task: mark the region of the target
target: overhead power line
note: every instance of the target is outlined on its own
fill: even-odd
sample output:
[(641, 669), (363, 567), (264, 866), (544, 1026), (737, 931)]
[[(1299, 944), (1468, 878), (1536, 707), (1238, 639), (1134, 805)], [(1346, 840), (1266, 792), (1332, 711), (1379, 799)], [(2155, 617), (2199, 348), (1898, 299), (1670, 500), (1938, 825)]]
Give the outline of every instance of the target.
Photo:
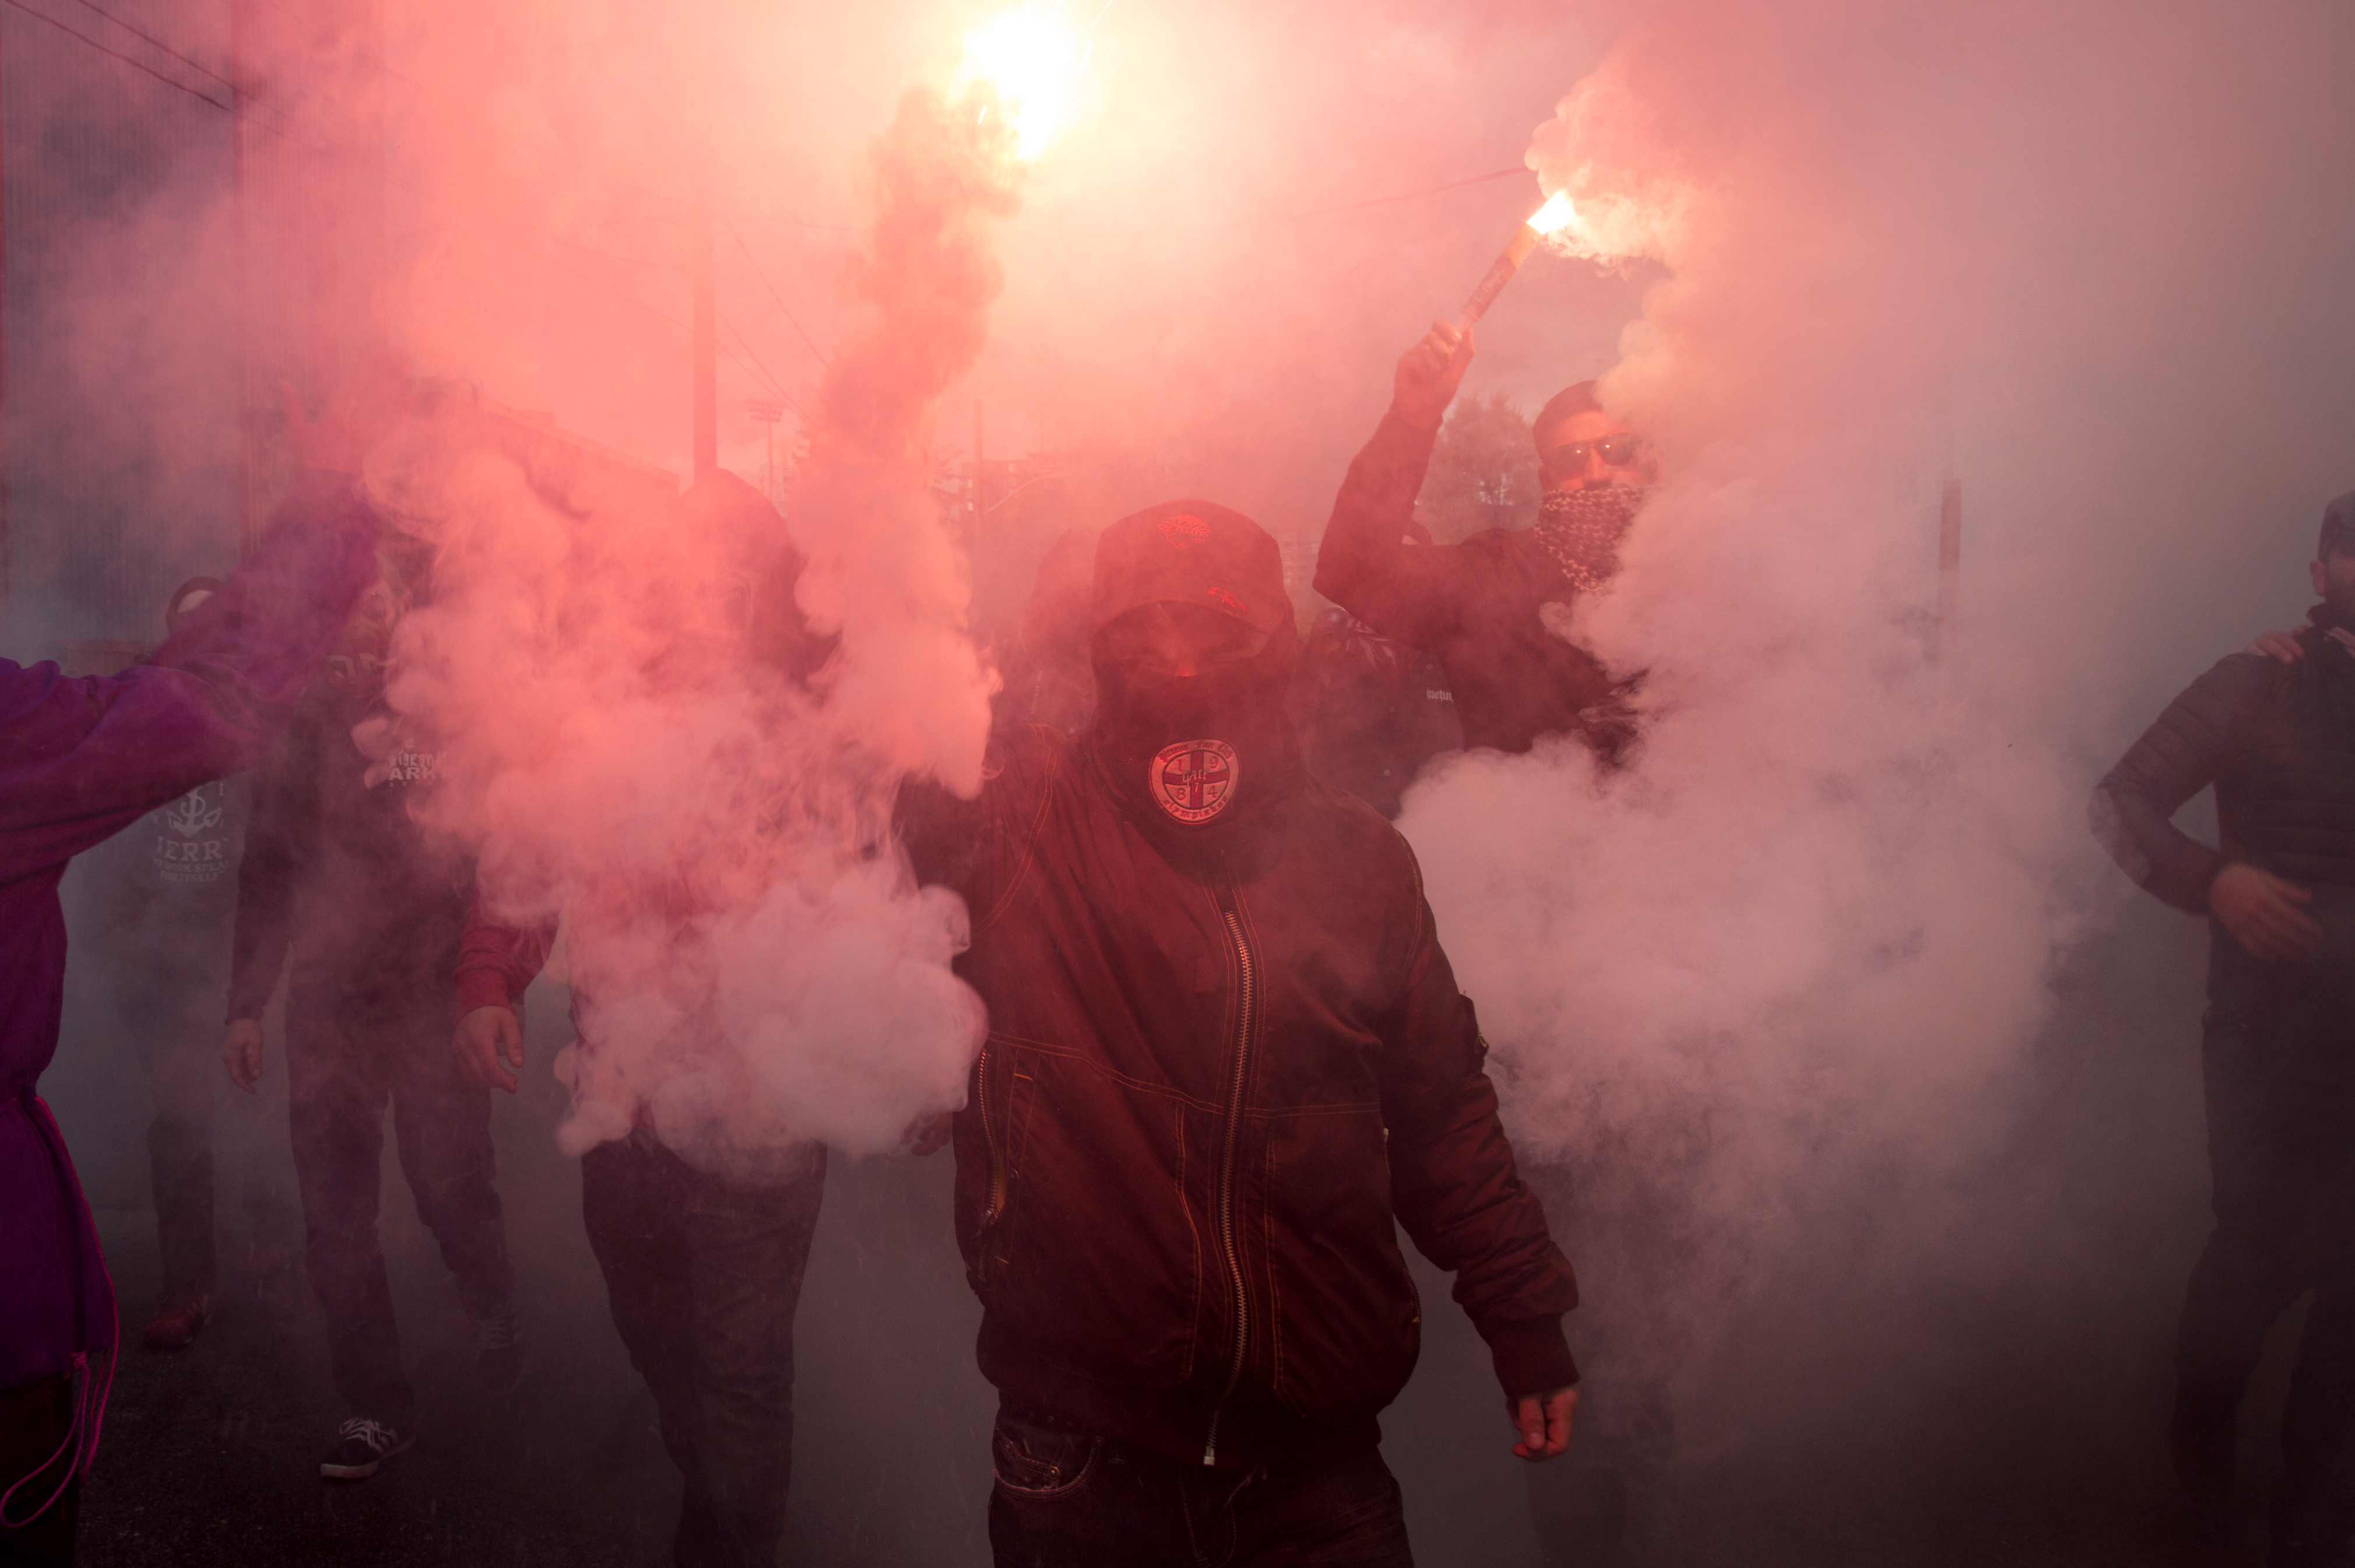
[(1468, 178), (1397, 195), (1375, 197), (1313, 209), (1268, 220), (1275, 222), (1291, 222), (1412, 200), (1532, 172), (1524, 165), (1517, 165)]
[(715, 315), (720, 324), (734, 336), (776, 398), (789, 407), (807, 423), (809, 418), (807, 412), (785, 389), (780, 380), (769, 373), (743, 333), (723, 315), (715, 311)]
[(160, 71), (134, 57), (113, 48), (22, 0), (0, 0), (8, 6), (39, 21), (97, 51), (130, 66), (166, 86), (189, 95), (224, 112), (233, 112), (229, 104), (219, 101), (203, 91)]
[(729, 229), (754, 272), (778, 306), (812, 352), (823, 365), (831, 365), (831, 357), (819, 347), (784, 301), (781, 293), (768, 279), (741, 235), (731, 223)]
[(236, 91), (234, 82), (133, 24), (87, 0), (76, 0), (83, 7), (222, 86)]

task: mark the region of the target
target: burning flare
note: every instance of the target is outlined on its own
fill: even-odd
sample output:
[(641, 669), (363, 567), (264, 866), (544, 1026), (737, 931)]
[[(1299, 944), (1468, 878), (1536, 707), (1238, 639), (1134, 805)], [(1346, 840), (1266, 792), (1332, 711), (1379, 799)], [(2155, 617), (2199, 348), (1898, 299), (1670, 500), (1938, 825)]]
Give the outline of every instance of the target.
[(1060, 7), (1031, 1), (1018, 8), (1002, 12), (965, 37), (965, 58), (959, 74), (960, 92), (973, 83), (986, 83), (1015, 129), (1018, 155), (1025, 162), (1036, 161), (1075, 112), (1091, 48), (1083, 34), (1071, 25)]
[(1461, 325), (1467, 326), (1479, 320), (1532, 251), (1544, 240), (1575, 221), (1577, 214), (1566, 190), (1555, 192), (1518, 230), (1468, 299), (1460, 315)]
[(1524, 229), (1541, 238), (1549, 237), (1576, 220), (1577, 214), (1567, 190), (1555, 192), (1527, 222)]

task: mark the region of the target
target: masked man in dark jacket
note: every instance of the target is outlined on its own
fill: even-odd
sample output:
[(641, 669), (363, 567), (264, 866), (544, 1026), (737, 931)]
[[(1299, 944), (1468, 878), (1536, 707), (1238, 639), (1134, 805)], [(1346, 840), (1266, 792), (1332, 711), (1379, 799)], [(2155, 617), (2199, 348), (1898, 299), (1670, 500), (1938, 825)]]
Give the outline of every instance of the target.
[(1036, 727), (1002, 733), (979, 799), (964, 803), (932, 786), (902, 792), (900, 821), (917, 873), (963, 894), (974, 938), (958, 968), (988, 1003), (990, 1032), (956, 1125), (958, 1240), (984, 1310), (980, 1369), (1001, 1392), (989, 1528), (999, 1564), (1409, 1562), (1398, 1490), (1378, 1455), (1378, 1419), (1415, 1364), (1422, 1307), (1395, 1239), (1399, 1223), (1427, 1258), (1457, 1275), (1455, 1294), (1490, 1348), (1523, 1457), (1546, 1458), (1567, 1445), (1576, 1377), (1560, 1327), (1576, 1288), (1502, 1133), (1476, 1019), (1437, 942), (1412, 851), (1375, 812), (1308, 773), (1285, 704), (1298, 644), (1274, 541), (1247, 517), (1206, 502), (1180, 500), (1116, 522), (1097, 544), (1090, 603), (1097, 714), (1075, 741)]
[[(2272, 1324), (2301, 1296), (2313, 1292), (2283, 1424), (2284, 1468), (2272, 1508), (2275, 1565), (2348, 1564), (2355, 1529), (2355, 493), (2329, 503), (2310, 571), (2319, 603), (2299, 635), (2305, 656), (2284, 663), (2254, 651), (2227, 656), (2175, 699), (2098, 787), (2091, 807), (2096, 835), (2138, 884), (2179, 909), (2210, 916), (2211, 950), (2202, 1049), (2216, 1224), (2190, 1280), (2179, 1336), (2177, 1399), (2171, 1433), (2178, 1470), (2196, 1497), (2220, 1509), (2232, 1488), (2235, 1415)], [(2209, 784), (2216, 789), (2221, 846), (2212, 849), (2176, 829), (2172, 814)]]
[(405, 1373), (378, 1223), (383, 1125), (389, 1104), (400, 1162), (421, 1218), (434, 1235), (475, 1334), (478, 1371), (494, 1392), (512, 1392), (520, 1370), (502, 1203), (496, 1191), (488, 1091), (466, 1081), (446, 1048), (455, 1019), (453, 978), (474, 876), (467, 856), (413, 818), (409, 797), (434, 782), (434, 753), (404, 748), (373, 763), (354, 739), (355, 726), (381, 718), (395, 600), (382, 588), (352, 620), (280, 742), (254, 775), (252, 809), (240, 873), (224, 1059), (233, 1081), (251, 1093), (261, 1072), (261, 1018), (282, 976), (287, 980), (286, 1049), (293, 1147), (304, 1219), (306, 1270), (326, 1320), (331, 1370), (345, 1415), (319, 1468), (326, 1478), (364, 1479), (414, 1441), (415, 1395)]

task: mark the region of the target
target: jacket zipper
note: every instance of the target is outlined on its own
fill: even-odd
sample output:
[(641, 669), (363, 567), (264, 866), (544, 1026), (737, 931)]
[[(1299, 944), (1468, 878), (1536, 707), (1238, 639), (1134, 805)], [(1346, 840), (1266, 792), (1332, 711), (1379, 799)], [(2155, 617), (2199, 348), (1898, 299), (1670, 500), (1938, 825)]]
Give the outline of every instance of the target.
[(1007, 1182), (1006, 1162), (998, 1130), (993, 1124), (990, 1102), (990, 1075), (991, 1053), (986, 1043), (978, 1057), (976, 1070), (976, 1094), (981, 1122), (989, 1157), (989, 1178), (982, 1225), (985, 1232), (996, 1221), (1005, 1205)]
[(1220, 906), (1238, 964), (1239, 1002), (1224, 1128), (1218, 1199), (1218, 1226), (1233, 1294), (1234, 1341), (1227, 1382), (1212, 1412), (1201, 1463), (1206, 1467), (1214, 1467), (1220, 1424), (1225, 1405), (1236, 1391), (1247, 1361), (1250, 1319), (1246, 1284), (1236, 1241), (1234, 1183), (1254, 1020), (1258, 1008), (1256, 958), (1246, 935), (1231, 889), (1220, 890)]

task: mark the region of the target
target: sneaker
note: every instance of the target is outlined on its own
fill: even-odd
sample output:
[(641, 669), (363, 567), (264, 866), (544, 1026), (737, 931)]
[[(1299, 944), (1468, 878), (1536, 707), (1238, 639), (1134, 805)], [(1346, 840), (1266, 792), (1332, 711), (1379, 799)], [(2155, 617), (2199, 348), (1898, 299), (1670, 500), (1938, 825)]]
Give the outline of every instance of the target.
[(342, 1423), (336, 1441), (321, 1461), (320, 1473), (324, 1477), (337, 1479), (361, 1479), (375, 1476), (384, 1459), (406, 1450), (414, 1444), (414, 1433), (403, 1434), (373, 1420), (356, 1417)]
[(511, 1396), (519, 1390), (522, 1379), (520, 1334), (512, 1307), (504, 1307), (474, 1323), (477, 1349), (476, 1368), (482, 1386), (491, 1393)]
[(203, 1291), (164, 1296), (155, 1314), (144, 1327), (144, 1342), (149, 1350), (169, 1351), (186, 1349), (192, 1343), (208, 1317), (208, 1295)]

